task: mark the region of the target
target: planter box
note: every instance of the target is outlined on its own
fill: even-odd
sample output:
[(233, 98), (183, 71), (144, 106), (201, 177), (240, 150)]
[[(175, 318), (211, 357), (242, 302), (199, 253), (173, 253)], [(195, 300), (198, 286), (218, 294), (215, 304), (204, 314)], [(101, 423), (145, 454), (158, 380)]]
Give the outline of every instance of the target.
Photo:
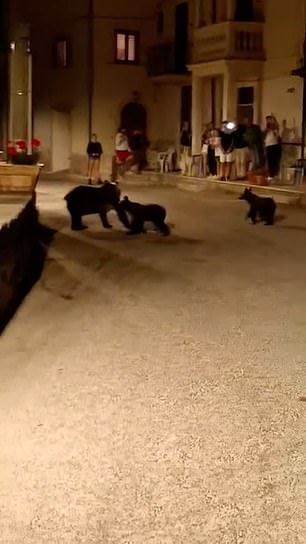
[(255, 171), (253, 172), (249, 172), (247, 178), (248, 176), (248, 181), (250, 185), (268, 186), (266, 175), (266, 173), (262, 171)]
[(39, 161), (39, 153), (34, 153), (30, 155), (24, 152), (20, 152), (12, 156), (11, 160), (13, 165), (36, 165)]
[(32, 194), (35, 190), (39, 177), (41, 168), (36, 165), (29, 166), (23, 165), (17, 165), (5, 164), (0, 166), (0, 193), (14, 193), (19, 192)]

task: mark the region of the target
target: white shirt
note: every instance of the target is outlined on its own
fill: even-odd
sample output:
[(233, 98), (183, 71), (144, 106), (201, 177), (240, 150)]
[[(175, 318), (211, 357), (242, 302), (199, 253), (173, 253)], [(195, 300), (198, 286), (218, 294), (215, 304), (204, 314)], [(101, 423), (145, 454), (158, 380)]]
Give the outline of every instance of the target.
[(130, 151), (127, 135), (120, 132), (119, 131), (116, 135), (115, 142), (115, 147), (116, 151)]
[(278, 143), (278, 135), (276, 131), (270, 130), (266, 133), (265, 140), (265, 145), (266, 147), (279, 144)]

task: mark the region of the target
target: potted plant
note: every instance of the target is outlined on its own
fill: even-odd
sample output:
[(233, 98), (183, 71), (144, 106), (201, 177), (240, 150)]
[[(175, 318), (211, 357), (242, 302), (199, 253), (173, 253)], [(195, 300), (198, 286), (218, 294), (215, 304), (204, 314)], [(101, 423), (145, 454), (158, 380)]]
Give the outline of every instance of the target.
[(19, 165), (34, 165), (38, 163), (40, 156), (40, 141), (37, 139), (33, 139), (31, 143), (32, 152), (30, 153), (27, 152), (27, 142), (24, 140), (17, 140), (14, 142), (9, 142), (7, 150), (8, 156), (12, 164)]

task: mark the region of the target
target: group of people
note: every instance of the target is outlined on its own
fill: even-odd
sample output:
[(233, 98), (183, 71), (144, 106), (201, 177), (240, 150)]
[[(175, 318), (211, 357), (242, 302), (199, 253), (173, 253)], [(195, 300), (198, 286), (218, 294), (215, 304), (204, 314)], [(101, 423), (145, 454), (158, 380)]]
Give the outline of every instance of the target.
[[(120, 126), (115, 138), (115, 170), (114, 175), (115, 177), (122, 176), (133, 167), (135, 167), (138, 174), (140, 173), (146, 165), (146, 153), (147, 143), (143, 133), (139, 130), (134, 130), (129, 139), (125, 129)], [(98, 141), (97, 134), (93, 133), (87, 147), (88, 167), (87, 175), (89, 185), (97, 184), (101, 184), (100, 171), (101, 160), (103, 153), (103, 149), (102, 144)]]
[[(220, 129), (214, 127), (212, 123), (207, 126), (202, 136), (201, 151), (201, 176), (208, 176), (217, 177), (224, 181), (234, 178), (240, 180), (245, 179), (250, 170), (255, 171), (261, 169), (267, 169), (268, 180), (272, 182), (279, 173), (282, 151), (279, 125), (274, 115), (268, 115), (266, 119), (266, 124), (264, 132), (258, 125), (246, 121), (237, 124), (233, 122), (224, 121)], [(181, 169), (184, 175), (189, 169), (191, 154), (191, 132), (188, 123), (184, 123), (181, 133)]]
[[(238, 123), (224, 121), (220, 129), (214, 127), (212, 123), (208, 125), (202, 135), (201, 153), (201, 175), (204, 177), (208, 176), (217, 177), (224, 181), (234, 178), (240, 180), (245, 179), (249, 171), (257, 171), (266, 169), (269, 182), (273, 181), (279, 173), (282, 151), (279, 125), (274, 115), (268, 115), (266, 119), (266, 125), (264, 131), (257, 125), (246, 121)], [(139, 174), (146, 165), (146, 152), (148, 144), (144, 134), (139, 130), (134, 130), (129, 137), (124, 127), (120, 127), (115, 138), (114, 178), (122, 177), (129, 170), (134, 167)], [(101, 143), (97, 140), (97, 135), (93, 134), (87, 148), (88, 162), (88, 176), (89, 184), (100, 182), (100, 163), (103, 150)], [(191, 174), (192, 160), (192, 136), (189, 123), (184, 122), (180, 137), (181, 152), (180, 161), (180, 167), (183, 174)]]

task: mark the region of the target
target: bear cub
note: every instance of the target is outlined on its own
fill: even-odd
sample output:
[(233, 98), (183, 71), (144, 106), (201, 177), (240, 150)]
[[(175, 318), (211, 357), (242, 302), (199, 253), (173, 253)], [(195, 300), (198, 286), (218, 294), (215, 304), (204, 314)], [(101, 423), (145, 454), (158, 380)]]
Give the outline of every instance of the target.
[(170, 227), (165, 223), (166, 215), (166, 211), (163, 206), (156, 204), (140, 204), (140, 203), (131, 201), (126, 195), (120, 203), (122, 210), (128, 214), (130, 218), (130, 231), (126, 234), (134, 235), (144, 233), (146, 232), (144, 225), (147, 222), (153, 223), (157, 230), (159, 230), (164, 236), (168, 236), (170, 233)]
[(239, 198), (241, 200), (245, 200), (249, 205), (249, 210), (247, 214), (246, 219), (251, 219), (252, 223), (256, 224), (258, 220), (263, 222), (267, 225), (273, 225), (275, 219), (276, 203), (272, 197), (260, 197), (254, 194), (251, 189), (246, 188)]

